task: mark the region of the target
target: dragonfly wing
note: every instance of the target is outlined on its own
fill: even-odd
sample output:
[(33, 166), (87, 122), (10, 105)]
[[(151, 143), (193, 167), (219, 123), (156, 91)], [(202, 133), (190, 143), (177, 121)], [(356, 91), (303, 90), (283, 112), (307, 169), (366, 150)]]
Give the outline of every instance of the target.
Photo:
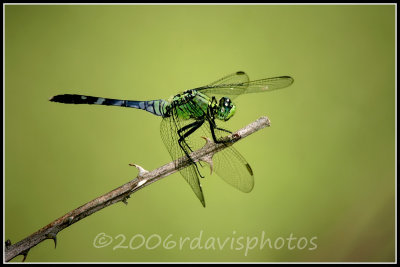
[[(178, 130), (187, 125), (193, 122), (192, 120), (180, 120), (174, 115), (169, 116), (171, 117), (166, 117), (162, 120), (160, 128), (161, 136), (164, 143), (167, 149), (176, 165), (178, 165), (182, 159), (182, 157), (186, 157), (185, 151), (181, 147), (178, 142), (179, 138), (178, 134)], [(190, 186), (204, 207), (205, 207), (205, 201), (201, 186), (197, 169), (195, 163), (179, 171)], [(184, 142), (185, 143), (181, 143), (184, 149), (190, 153), (190, 149), (192, 149), (188, 143)]]
[(227, 96), (232, 99), (242, 94), (248, 93), (252, 93), (270, 91), (287, 87), (293, 83), (293, 78), (289, 76), (282, 76), (263, 79), (253, 81), (249, 81), (248, 75), (241, 71), (232, 74), (227, 76), (209, 85), (194, 89), (210, 96), (217, 95)]
[[(250, 192), (254, 186), (254, 181), (253, 172), (250, 166), (244, 157), (232, 146), (228, 146), (223, 150), (218, 152), (212, 157), (213, 167), (213, 171), (226, 182), (236, 188), (243, 192)], [(194, 151), (204, 146), (204, 139), (200, 137), (212, 138), (209, 121), (206, 121), (200, 128), (187, 138), (187, 143)], [(214, 129), (217, 138), (218, 140), (229, 133), (217, 129)], [(193, 167), (194, 169), (193, 173), (197, 174), (195, 167)], [(188, 174), (181, 173), (185, 178)]]
[(288, 76), (278, 76), (280, 77), (275, 77), (251, 81), (246, 84), (247, 86), (245, 93), (253, 93), (276, 90), (290, 86), (293, 82), (294, 81), (292, 77)]
[(247, 87), (243, 85), (249, 82), (249, 77), (244, 71), (239, 71), (228, 75), (220, 79), (209, 84), (209, 85), (194, 89), (209, 96), (213, 96), (217, 95), (230, 97), (232, 100), (239, 95), (244, 93)]
[[(229, 146), (213, 155), (213, 169), (217, 174), (221, 178), (226, 182), (236, 188), (243, 192), (251, 192), (254, 186), (254, 177), (253, 172), (249, 164), (243, 156), (232, 146)], [(220, 137), (227, 134), (219, 130), (215, 130), (217, 135)]]
[(197, 171), (195, 165), (194, 166), (193, 164), (188, 167), (181, 170), (180, 171), (181, 174), (191, 187), (193, 191), (200, 201), (202, 204), (204, 208), (205, 206), (205, 201), (201, 185), (198, 176)]
[(239, 71), (228, 75), (209, 84), (209, 86), (222, 86), (232, 84), (240, 84), (244, 83), (249, 82), (249, 78), (247, 74), (246, 73), (242, 71)]

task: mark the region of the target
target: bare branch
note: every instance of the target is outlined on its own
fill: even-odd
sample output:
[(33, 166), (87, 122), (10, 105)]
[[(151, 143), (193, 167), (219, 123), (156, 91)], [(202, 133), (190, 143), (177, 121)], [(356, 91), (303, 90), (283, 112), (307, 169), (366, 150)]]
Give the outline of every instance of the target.
[[(59, 218), (22, 240), (14, 244), (7, 240), (5, 246), (5, 261), (9, 261), (19, 255), (24, 255), (24, 261), (30, 249), (46, 239), (53, 239), (56, 247), (56, 236), (58, 232), (94, 213), (108, 206), (120, 201), (127, 204), (127, 200), (131, 194), (150, 184), (155, 182), (180, 170), (192, 164), (192, 161), (187, 158), (171, 162), (161, 167), (150, 172), (135, 164), (129, 164), (138, 168), (139, 172), (137, 177), (129, 182), (71, 211)], [(208, 139), (204, 147), (190, 154), (191, 159), (195, 162), (202, 161), (208, 162), (212, 155), (235, 143), (241, 139), (267, 126), (271, 126), (268, 117), (262, 117), (254, 122), (224, 138), (229, 144), (217, 144)]]

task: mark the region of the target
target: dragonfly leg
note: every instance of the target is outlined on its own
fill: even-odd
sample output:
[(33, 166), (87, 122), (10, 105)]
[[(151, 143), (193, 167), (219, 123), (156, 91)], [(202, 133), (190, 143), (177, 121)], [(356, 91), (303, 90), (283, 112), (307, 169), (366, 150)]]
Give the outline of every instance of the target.
[[(190, 146), (186, 143), (185, 138), (189, 136), (196, 130), (205, 122), (203, 121), (198, 127), (198, 121), (196, 121), (183, 127), (177, 131), (178, 135), (180, 138), (178, 141), (179, 144), (182, 150), (184, 150), (185, 154), (190, 158), (188, 154), (184, 149), (180, 142), (184, 142), (186, 146), (190, 151), (190, 152), (194, 152), (193, 151)], [(189, 128), (193, 128), (192, 129), (185, 133), (183, 137), (181, 134), (181, 133)], [(202, 165), (199, 161), (200, 166), (202, 166)]]
[(228, 130), (221, 128), (216, 127), (215, 129), (220, 130), (226, 132), (230, 134), (232, 134), (232, 132)]
[(213, 103), (212, 104), (208, 106), (207, 111), (207, 115), (206, 117), (209, 123), (210, 128), (213, 140), (215, 143), (219, 143), (221, 142), (217, 140), (214, 129), (217, 128), (214, 117), (214, 113), (215, 113), (213, 106), (214, 106), (213, 104), (217, 102), (215, 97), (213, 95), (211, 103)]
[[(195, 166), (197, 171), (201, 178), (205, 178), (201, 174), (196, 163), (192, 160), (187, 150), (185, 149), (183, 143), (182, 145), (183, 142), (188, 149), (193, 152), (189, 145), (186, 143), (185, 139), (198, 129), (200, 127), (201, 127), (204, 122), (204, 120), (198, 120), (200, 121), (195, 121), (195, 122), (185, 126), (178, 130), (177, 132), (180, 137), (178, 140), (178, 143), (179, 145), (186, 155), (192, 162)], [(180, 133), (184, 131), (188, 129), (190, 129), (182, 135)]]
[(226, 132), (231, 134), (232, 132), (228, 130), (220, 128), (218, 128), (215, 123), (216, 122), (212, 122), (208, 123), (210, 124), (210, 129), (212, 136), (213, 140), (216, 144), (220, 144), (222, 143), (224, 144), (232, 142), (228, 140), (229, 141), (224, 141), (218, 140), (215, 133), (215, 129)]
[(217, 101), (215, 96), (212, 96), (211, 105), (212, 106), (213, 106), (215, 105), (219, 102)]
[[(187, 149), (184, 149), (181, 143), (183, 142), (191, 152), (193, 152), (189, 145), (186, 143), (185, 139), (188, 137), (200, 127), (201, 127), (204, 122), (203, 120), (199, 120), (192, 123), (183, 127), (177, 131), (179, 137), (178, 142), (181, 147), (185, 152), (186, 155), (190, 158), (186, 150)], [(183, 131), (188, 130), (186, 129), (190, 129), (182, 135), (181, 134)]]
[[(183, 127), (178, 130), (177, 133), (180, 138), (179, 138), (178, 142), (182, 142), (187, 137), (200, 127), (202, 124), (202, 123), (198, 126), (197, 127), (198, 121), (196, 121)], [(187, 143), (185, 141), (186, 146), (188, 147), (191, 152), (193, 152), (193, 151)], [(182, 137), (181, 133), (187, 130), (188, 129), (190, 129), (187, 133), (186, 131)], [(191, 130), (190, 128), (192, 128)]]
[[(223, 131), (231, 134), (232, 132), (228, 130), (220, 128), (217, 127), (213, 114), (214, 114), (212, 109), (211, 105), (210, 105), (207, 110), (207, 115), (206, 117), (208, 121), (210, 126), (210, 130), (212, 135), (213, 141), (218, 144), (221, 143), (229, 143), (226, 141), (222, 141), (218, 140), (215, 134), (215, 129)], [(215, 97), (213, 97), (213, 102), (215, 99)]]

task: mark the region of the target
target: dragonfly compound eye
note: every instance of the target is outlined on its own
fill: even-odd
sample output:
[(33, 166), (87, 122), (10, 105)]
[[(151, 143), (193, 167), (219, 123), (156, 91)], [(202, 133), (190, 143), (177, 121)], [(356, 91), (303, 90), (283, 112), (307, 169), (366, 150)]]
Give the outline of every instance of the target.
[(230, 99), (226, 97), (222, 97), (219, 102), (219, 106), (217, 112), (217, 118), (221, 120), (227, 121), (228, 120), (234, 115), (236, 108), (235, 106)]

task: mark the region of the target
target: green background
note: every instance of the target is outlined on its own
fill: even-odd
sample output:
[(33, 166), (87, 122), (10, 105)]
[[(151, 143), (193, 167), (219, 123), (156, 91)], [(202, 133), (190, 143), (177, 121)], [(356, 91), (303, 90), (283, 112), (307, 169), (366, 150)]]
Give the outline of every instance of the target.
[[(393, 261), (395, 256), (395, 5), (301, 6), (195, 6), (87, 6), (5, 5), (5, 237), (15, 243), (71, 210), (135, 178), (138, 171), (127, 164), (135, 163), (151, 170), (171, 161), (159, 135), (160, 118), (144, 111), (112, 107), (63, 105), (47, 101), (55, 94), (74, 93), (106, 97), (139, 100), (166, 98), (184, 90), (204, 85), (232, 72), (244, 70), (254, 79), (290, 74), (296, 80), (292, 86), (275, 92), (242, 96), (236, 100), (237, 114), (223, 127), (236, 130), (264, 115), (270, 118), (271, 126), (239, 142), (236, 147), (250, 163), (255, 173), (255, 187), (251, 193), (245, 194), (226, 184), (214, 174), (201, 180), (207, 204), (205, 209), (179, 174), (172, 175), (135, 193), (127, 206), (121, 203), (106, 208), (59, 233), (57, 250), (50, 239), (30, 250), (27, 261), (164, 261)], [(100, 232), (116, 238), (119, 234), (126, 236), (125, 247), (135, 235), (159, 235), (163, 241), (171, 234), (169, 241), (202, 236), (202, 249), (192, 249), (187, 242), (182, 248), (165, 249), (161, 245), (154, 249), (112, 249), (123, 240), (119, 237), (107, 248), (94, 248), (93, 241)], [(256, 247), (248, 251), (227, 245), (222, 249), (204, 249), (207, 239), (260, 238), (262, 233), (273, 242), (281, 238), (302, 238), (301, 246), (308, 242), (304, 249), (289, 249), (287, 243), (282, 248)], [(159, 239), (153, 238), (148, 245), (156, 245)], [(133, 245), (140, 246), (138, 237)]]

